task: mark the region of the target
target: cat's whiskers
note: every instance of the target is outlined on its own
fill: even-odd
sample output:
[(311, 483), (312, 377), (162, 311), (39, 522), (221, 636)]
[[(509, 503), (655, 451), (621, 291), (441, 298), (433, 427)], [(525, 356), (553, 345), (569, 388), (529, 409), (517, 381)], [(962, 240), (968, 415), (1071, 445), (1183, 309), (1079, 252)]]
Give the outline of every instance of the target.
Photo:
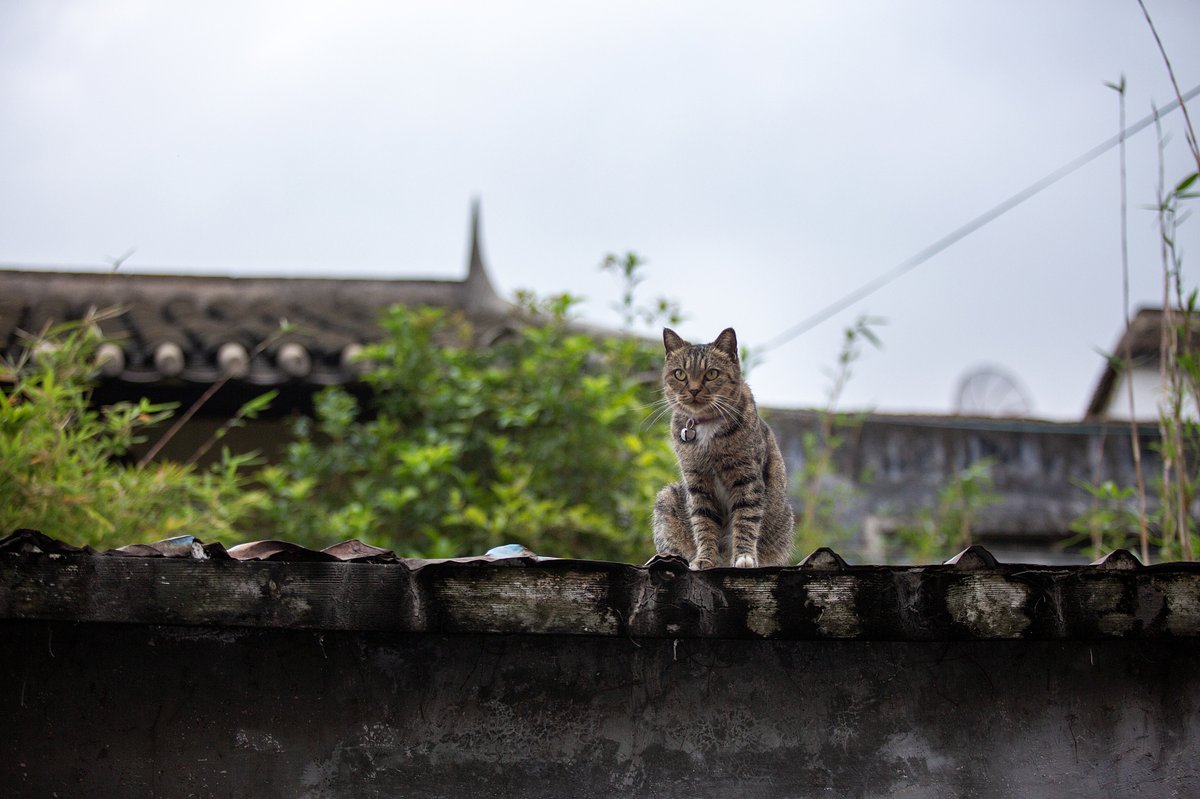
[(670, 401), (664, 396), (651, 402), (640, 404), (635, 406), (635, 409), (640, 410), (650, 408), (659, 407)]
[(713, 408), (721, 418), (723, 421), (727, 422), (731, 420), (728, 410), (723, 401), (719, 398), (713, 398), (711, 402)]
[(743, 421), (744, 412), (740, 411), (734, 406), (725, 397), (713, 397), (711, 401), (713, 407), (723, 419), (728, 422), (733, 421)]
[(647, 429), (659, 421), (663, 416), (672, 411), (672, 409), (669, 398), (665, 397), (652, 403), (646, 404), (641, 408), (656, 408), (646, 418), (643, 422), (643, 429)]

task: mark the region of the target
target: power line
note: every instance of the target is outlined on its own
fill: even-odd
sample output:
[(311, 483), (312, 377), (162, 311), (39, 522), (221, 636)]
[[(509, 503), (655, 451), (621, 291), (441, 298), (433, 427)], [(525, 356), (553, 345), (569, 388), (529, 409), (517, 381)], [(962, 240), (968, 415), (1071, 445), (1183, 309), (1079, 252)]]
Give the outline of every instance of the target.
[[(995, 206), (917, 253), (911, 257), (776, 336), (758, 349), (760, 353), (772, 350), (815, 327), (850, 306), (926, 262), (949, 247), (1118, 145), (1124, 140), (1151, 125), (1155, 120), (1179, 108), (1181, 104), (1178, 98), (1144, 118)], [(1181, 96), (1185, 103), (1200, 93), (1200, 84)]]

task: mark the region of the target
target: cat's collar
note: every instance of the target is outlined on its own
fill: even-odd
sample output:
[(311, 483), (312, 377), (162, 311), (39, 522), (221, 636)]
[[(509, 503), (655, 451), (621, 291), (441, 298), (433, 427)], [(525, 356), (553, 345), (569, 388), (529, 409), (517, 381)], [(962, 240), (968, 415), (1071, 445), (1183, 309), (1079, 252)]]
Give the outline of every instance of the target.
[(708, 417), (689, 417), (681, 429), (679, 433), (681, 440), (686, 443), (695, 440), (697, 435), (695, 429), (699, 425), (710, 423), (719, 420), (715, 415)]

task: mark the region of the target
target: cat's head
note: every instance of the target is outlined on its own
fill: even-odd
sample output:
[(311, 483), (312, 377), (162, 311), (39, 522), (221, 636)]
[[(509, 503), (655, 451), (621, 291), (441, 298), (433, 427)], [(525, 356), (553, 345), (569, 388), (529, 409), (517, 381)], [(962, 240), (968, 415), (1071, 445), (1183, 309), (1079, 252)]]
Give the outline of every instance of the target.
[(712, 343), (696, 345), (684, 340), (669, 328), (664, 328), (663, 337), (665, 352), (663, 375), (664, 394), (671, 406), (693, 416), (721, 415), (719, 410), (731, 408), (741, 386), (741, 372), (735, 330), (727, 327)]

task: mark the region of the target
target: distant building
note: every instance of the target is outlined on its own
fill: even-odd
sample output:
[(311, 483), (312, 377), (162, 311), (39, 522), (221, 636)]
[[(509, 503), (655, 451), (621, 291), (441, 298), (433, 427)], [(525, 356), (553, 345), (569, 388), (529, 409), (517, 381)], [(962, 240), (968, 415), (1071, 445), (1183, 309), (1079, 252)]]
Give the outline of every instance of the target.
[[(1162, 308), (1142, 308), (1136, 315), (1113, 347), (1086, 411), (1086, 420), (1129, 420), (1131, 416), (1139, 421), (1150, 422), (1158, 419), (1163, 382), (1160, 366), (1163, 317)], [(1194, 331), (1192, 346), (1200, 345), (1200, 331)], [(1195, 408), (1190, 402), (1185, 409), (1191, 417), (1195, 418)], [(1132, 383), (1133, 392), (1133, 411), (1131, 415), (1129, 390)], [(1128, 369), (1119, 368), (1128, 356), (1131, 362)]]
[[(228, 379), (163, 453), (167, 457), (185, 457), (245, 402), (271, 388), (279, 392), (268, 415), (248, 428), (231, 431), (228, 443), (233, 449), (263, 449), (269, 454), (286, 439), (280, 416), (310, 409), (313, 394), (324, 386), (341, 385), (363, 394), (357, 352), (383, 335), (378, 323), (383, 309), (396, 304), (444, 307), (465, 314), (481, 343), (490, 343), (512, 330), (515, 309), (495, 292), (483, 261), (477, 205), (472, 215), (467, 275), (462, 281), (265, 277), (228, 277), (0, 269), (0, 352), (13, 353), (23, 345), (22, 331), (35, 334), (50, 324), (83, 319), (91, 310), (118, 307), (125, 311), (99, 324), (110, 341), (99, 354), (102, 376), (92, 400), (98, 405), (145, 397), (155, 402), (177, 402), (185, 410), (216, 383)], [(279, 334), (284, 323), (291, 332)]]

